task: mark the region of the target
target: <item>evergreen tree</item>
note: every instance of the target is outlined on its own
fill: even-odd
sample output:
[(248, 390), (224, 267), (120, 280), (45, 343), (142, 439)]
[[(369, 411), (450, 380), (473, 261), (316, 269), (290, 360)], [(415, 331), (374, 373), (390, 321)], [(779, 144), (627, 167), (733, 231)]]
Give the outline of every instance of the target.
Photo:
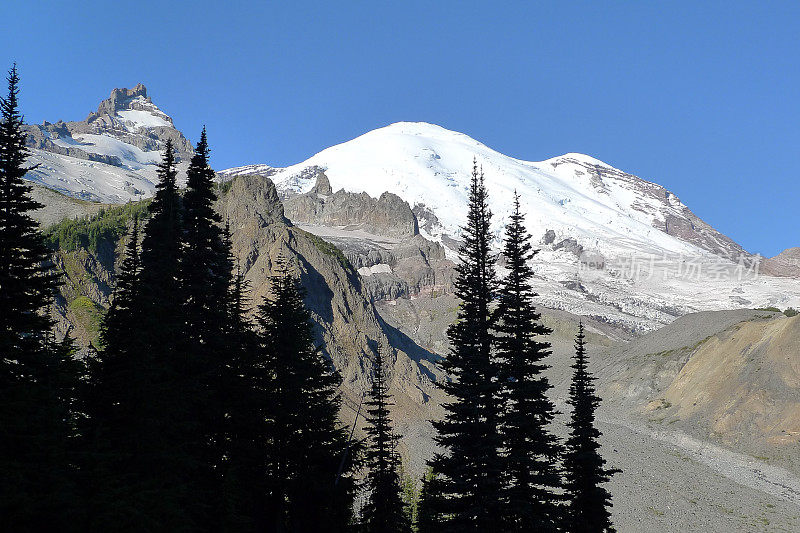
[(304, 291), (281, 263), (278, 274), (272, 277), (272, 297), (259, 305), (256, 318), (259, 329), (259, 344), (260, 358), (264, 363), (264, 377), (272, 381), (264, 387), (269, 393), (269, 434), (264, 450), (267, 464), (265, 479), (270, 488), (266, 514), (272, 522), (271, 531), (313, 532), (318, 530), (323, 523), (328, 532), (344, 531), (351, 520), (354, 484), (352, 462), (346, 464), (339, 481), (335, 483), (340, 461), (348, 445), (347, 432), (337, 423), (341, 400), (336, 391), (340, 381), (338, 376), (314, 345), (309, 312), (303, 303)]
[(566, 493), (569, 499), (566, 529), (572, 533), (614, 532), (610, 518), (611, 496), (601, 485), (609, 481), (611, 476), (619, 470), (605, 469), (605, 461), (599, 453), (601, 432), (595, 427), (595, 410), (601, 399), (596, 396), (593, 383), (594, 379), (587, 369), (584, 328), (580, 322), (575, 345), (576, 352), (573, 366), (574, 372), (570, 390), (569, 404), (573, 407), (571, 420), (568, 424), (571, 429), (566, 444), (564, 459)]
[(221, 218), (212, 208), (216, 198), (213, 185), (214, 172), (208, 164), (209, 150), (206, 131), (204, 127), (187, 171), (187, 187), (183, 199), (182, 222), (182, 244), (180, 282), (183, 304), (184, 325), (181, 349), (188, 355), (188, 374), (196, 379), (192, 382), (190, 415), (194, 421), (196, 434), (186, 436), (193, 441), (204, 446), (196, 451), (202, 458), (203, 467), (193, 485), (197, 500), (209, 502), (205, 511), (207, 522), (220, 515), (219, 502), (213, 503), (219, 493), (218, 478), (226, 444), (226, 417), (230, 415), (230, 402), (234, 394), (241, 392), (230, 388), (236, 382), (226, 375), (232, 369), (229, 359), (235, 352), (229, 350), (231, 342), (226, 327), (228, 312), (225, 302), (233, 282), (230, 241), (223, 238)]
[(389, 411), (391, 398), (388, 389), (382, 351), (377, 349), (373, 366), (372, 384), (367, 404), (367, 433), (370, 441), (366, 451), (366, 460), (368, 471), (366, 482), (368, 493), (368, 499), (364, 509), (364, 517), (367, 533), (397, 533), (410, 532), (410, 525), (404, 509), (398, 470), (400, 461), (396, 451), (397, 436), (393, 433)]
[(549, 343), (539, 340), (552, 331), (540, 323), (541, 317), (532, 301), (537, 295), (530, 284), (533, 273), (530, 262), (537, 251), (532, 249), (519, 204), (519, 196), (515, 194), (514, 211), (506, 230), (504, 253), (508, 273), (500, 285), (497, 310), (497, 349), (502, 371), (502, 397), (504, 405), (500, 426), (504, 449), (505, 488), (503, 502), (507, 526), (510, 531), (556, 531), (559, 523), (558, 494), (561, 483), (558, 467), (559, 445), (556, 437), (547, 430), (554, 417), (556, 409), (545, 394), (551, 387), (542, 372), (548, 367), (541, 361), (550, 354)]
[(47, 306), (52, 302), (57, 284), (47, 248), (30, 212), (42, 206), (30, 198), (31, 187), (25, 183), (27, 148), (22, 116), (18, 108), (19, 79), (15, 64), (8, 73), (8, 95), (0, 100), (0, 474), (0, 519), (4, 528), (10, 531), (63, 531), (75, 526), (75, 490), (72, 447), (75, 420), (71, 410), (81, 368), (74, 358), (69, 339), (62, 343), (55, 342)]
[(88, 418), (84, 434), (87, 452), (82, 465), (87, 491), (85, 499), (89, 507), (87, 528), (91, 530), (125, 529), (120, 518), (128, 515), (135, 504), (132, 494), (126, 492), (126, 484), (130, 482), (130, 477), (121, 475), (134, 459), (135, 450), (128, 446), (131, 430), (128, 425), (136, 424), (147, 392), (149, 375), (146, 368), (142, 368), (142, 348), (138, 331), (140, 298), (139, 281), (141, 266), (139, 247), (139, 220), (135, 218), (125, 249), (111, 303), (101, 326), (101, 351), (92, 350), (88, 356), (89, 382), (86, 387), (85, 401)]
[(413, 529), (413, 525), (416, 524), (420, 497), (420, 491), (417, 483), (411, 475), (407, 473), (401, 461), (398, 471), (400, 481), (401, 495), (403, 506), (403, 510), (407, 520)]
[(494, 320), (490, 307), (496, 284), (495, 259), (490, 250), (490, 228), (491, 214), (483, 176), (474, 161), (470, 192), (467, 225), (463, 229), (464, 243), (460, 250), (460, 261), (456, 268), (455, 294), (462, 302), (456, 322), (447, 330), (452, 349), (442, 365), (454, 378), (442, 385), (452, 400), (444, 405), (446, 414), (443, 420), (433, 423), (438, 432), (437, 442), (449, 452), (436, 457), (432, 465), (441, 478), (442, 500), (445, 504), (442, 531), (488, 531), (497, 528), (501, 517), (501, 444), (499, 434), (498, 366), (492, 355)]
[[(184, 320), (180, 290), (180, 266), (182, 229), (181, 200), (177, 190), (175, 160), (171, 142), (167, 141), (163, 157), (158, 169), (159, 180), (141, 245), (139, 276), (132, 276), (133, 266), (128, 269), (128, 276), (134, 279), (135, 290), (116, 296), (131, 302), (129, 308), (111, 314), (104, 329), (104, 339), (108, 345), (100, 357), (98, 386), (93, 395), (93, 427), (97, 427), (95, 447), (110, 450), (107, 457), (99, 456), (98, 461), (107, 463), (98, 469), (110, 489), (109, 494), (93, 512), (90, 521), (112, 525), (116, 531), (144, 531), (149, 530), (200, 531), (214, 527), (208, 520), (206, 499), (196, 495), (196, 484), (204, 472), (203, 451), (206, 443), (199, 439), (198, 420), (194, 409), (197, 390), (197, 377), (191, 354), (183, 349)], [(124, 345), (125, 358), (114, 353), (115, 345)], [(106, 363), (115, 359), (120, 365)], [(132, 324), (136, 331), (127, 330)]]
[[(226, 355), (225, 370), (222, 376), (222, 388), (229, 396), (224, 403), (225, 411), (222, 472), (222, 494), (223, 506), (221, 530), (241, 532), (248, 531), (270, 531), (273, 525), (267, 512), (267, 498), (270, 487), (263, 470), (268, 461), (266, 452), (271, 436), (268, 406), (272, 395), (272, 377), (263, 358), (263, 352), (257, 349), (257, 338), (247, 315), (249, 311), (248, 284), (237, 265), (234, 280), (227, 299), (228, 315), (225, 337), (227, 345), (224, 351)], [(229, 230), (226, 223), (223, 238), (228, 247), (230, 243)]]
[(416, 533), (440, 533), (443, 515), (442, 509), (443, 501), (441, 496), (442, 490), (439, 478), (433, 470), (429, 469), (421, 480), (422, 484), (419, 495), (415, 528)]
[[(187, 186), (183, 201), (183, 245), (181, 279), (181, 286), (185, 303), (186, 339), (192, 350), (208, 352), (202, 358), (207, 358), (219, 348), (213, 344), (220, 339), (226, 313), (226, 307), (219, 303), (224, 302), (232, 283), (232, 268), (229, 242), (224, 239), (220, 216), (212, 209), (216, 198), (213, 188), (214, 171), (210, 168), (208, 160), (209, 150), (205, 128), (204, 127), (187, 171)], [(194, 358), (199, 359), (202, 355), (195, 353)]]

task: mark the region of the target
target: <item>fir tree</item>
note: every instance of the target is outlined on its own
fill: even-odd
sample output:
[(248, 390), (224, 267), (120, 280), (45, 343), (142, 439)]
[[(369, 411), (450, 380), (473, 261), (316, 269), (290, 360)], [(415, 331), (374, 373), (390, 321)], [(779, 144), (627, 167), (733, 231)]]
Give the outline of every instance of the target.
[(416, 533), (440, 533), (443, 515), (442, 509), (443, 501), (441, 496), (442, 490), (439, 478), (433, 470), (429, 469), (421, 480), (422, 484), (420, 489), (415, 526)]
[[(225, 335), (226, 345), (224, 351), (226, 357), (221, 390), (227, 391), (228, 397), (224, 402), (225, 413), (223, 450), (224, 460), (221, 465), (223, 510), (221, 530), (226, 531), (270, 531), (273, 525), (267, 512), (267, 497), (271, 487), (263, 472), (268, 460), (266, 453), (271, 436), (268, 405), (272, 394), (272, 379), (264, 361), (262, 351), (257, 349), (257, 339), (248, 315), (250, 304), (248, 296), (249, 286), (238, 266), (226, 302), (228, 310)], [(227, 223), (222, 237), (228, 247), (231, 243)]]
[(136, 310), (139, 303), (139, 280), (141, 265), (139, 248), (140, 242), (138, 216), (134, 218), (132, 229), (124, 250), (119, 272), (111, 300), (111, 304), (101, 327), (101, 338), (105, 354), (117, 356), (122, 353), (127, 352), (122, 358), (129, 357), (133, 350), (132, 342), (136, 336)]
[(564, 456), (565, 486), (569, 502), (566, 529), (572, 533), (614, 532), (610, 518), (611, 496), (601, 485), (609, 481), (611, 476), (619, 470), (605, 469), (605, 461), (599, 453), (601, 432), (595, 427), (595, 410), (601, 399), (596, 396), (593, 383), (594, 379), (587, 369), (584, 328), (580, 322), (575, 344), (574, 371), (568, 403), (573, 407), (571, 420), (568, 424), (571, 429), (566, 444), (566, 451)]
[(460, 250), (460, 261), (456, 268), (455, 294), (462, 302), (456, 322), (447, 330), (452, 349), (442, 365), (454, 379), (442, 385), (452, 400), (444, 405), (446, 413), (444, 420), (433, 423), (438, 432), (437, 442), (449, 452), (438, 456), (431, 465), (441, 478), (442, 500), (445, 504), (442, 531), (487, 531), (499, 527), (501, 515), (501, 472), (499, 424), (498, 367), (492, 356), (494, 320), (490, 307), (496, 284), (494, 264), (496, 260), (490, 251), (490, 228), (491, 215), (483, 175), (474, 162), (471, 183), (467, 224), (463, 229), (464, 243)]
[[(235, 352), (229, 351), (231, 340), (225, 327), (228, 313), (225, 303), (232, 284), (232, 264), (229, 240), (224, 239), (220, 225), (221, 217), (212, 209), (216, 198), (213, 188), (214, 171), (209, 166), (209, 148), (204, 127), (187, 171), (187, 187), (183, 199), (180, 287), (182, 292), (184, 325), (181, 348), (188, 355), (188, 374), (195, 377), (191, 394), (190, 414), (196, 426), (196, 434), (188, 437), (198, 443), (207, 443), (196, 451), (201, 454), (204, 467), (193, 484), (198, 500), (214, 501), (219, 493), (218, 476), (226, 445), (226, 419), (230, 413), (230, 402), (239, 391), (230, 388), (236, 382), (227, 374), (231, 369), (231, 361), (226, 360)], [(220, 515), (217, 503), (208, 505), (206, 512), (210, 520)]]
[[(164, 530), (177, 531), (200, 531), (211, 528), (207, 512), (207, 499), (196, 495), (195, 486), (205, 470), (203, 451), (206, 444), (200, 439), (195, 406), (198, 380), (190, 353), (183, 349), (184, 320), (179, 283), (182, 233), (181, 200), (177, 190), (175, 160), (171, 142), (167, 141), (163, 157), (158, 169), (159, 182), (150, 208), (150, 218), (144, 229), (134, 294), (117, 296), (132, 302), (123, 314), (131, 318), (116, 321), (112, 312), (104, 329), (107, 353), (100, 354), (101, 366), (92, 425), (99, 427), (96, 447), (108, 449), (107, 463), (100, 470), (110, 489), (109, 496), (90, 519), (101, 524), (114, 524), (112, 529), (122, 531)], [(117, 368), (106, 362), (115, 359), (115, 341), (128, 354)], [(125, 330), (134, 324), (137, 331)], [(129, 326), (121, 325), (127, 319)]]
[(392, 430), (389, 408), (392, 404), (386, 379), (383, 356), (380, 347), (376, 352), (373, 368), (372, 383), (367, 404), (367, 434), (370, 440), (366, 450), (366, 461), (368, 468), (367, 481), (368, 499), (364, 509), (365, 526), (368, 533), (397, 533), (410, 532), (410, 525), (404, 509), (398, 470), (399, 466), (399, 458), (396, 452), (397, 437)]
[(62, 344), (55, 341), (47, 307), (52, 301), (57, 284), (48, 250), (30, 212), (42, 206), (30, 197), (31, 188), (23, 179), (29, 168), (24, 165), (28, 154), (22, 116), (18, 108), (19, 80), (15, 64), (8, 73), (8, 95), (0, 100), (0, 429), (0, 515), (4, 529), (11, 531), (67, 530), (75, 526), (75, 492), (72, 447), (74, 432), (74, 417), (71, 411), (80, 371), (68, 338)]
[(224, 301), (232, 282), (232, 268), (229, 255), (229, 246), (223, 238), (220, 217), (212, 208), (216, 198), (213, 188), (214, 171), (210, 168), (208, 160), (209, 150), (205, 128), (204, 127), (187, 171), (187, 188), (183, 200), (183, 244), (181, 282), (185, 304), (186, 336), (193, 349), (215, 352), (214, 341), (219, 340), (226, 310), (220, 303)]
[(264, 387), (269, 393), (269, 433), (264, 451), (267, 464), (265, 479), (271, 488), (265, 513), (272, 522), (272, 531), (316, 532), (323, 523), (327, 531), (344, 531), (351, 520), (353, 495), (352, 461), (346, 465), (339, 482), (335, 483), (340, 461), (347, 447), (347, 432), (337, 423), (341, 400), (337, 394), (338, 376), (314, 345), (309, 313), (303, 302), (304, 291), (282, 264), (277, 274), (272, 277), (272, 297), (259, 306), (256, 318), (260, 329), (259, 352), (264, 364), (264, 377), (272, 380)]
[(105, 530), (121, 527), (133, 504), (133, 495), (126, 491), (125, 485), (131, 482), (129, 475), (122, 474), (134, 459), (135, 450), (128, 446), (131, 433), (130, 425), (135, 425), (143, 414), (140, 408), (146, 400), (143, 396), (148, 393), (148, 368), (142, 368), (142, 348), (138, 331), (140, 298), (139, 281), (141, 266), (139, 247), (139, 220), (135, 218), (125, 249), (111, 303), (101, 326), (101, 351), (91, 350), (88, 358), (89, 382), (86, 388), (85, 400), (88, 417), (84, 434), (87, 452), (82, 465), (87, 492), (85, 500), (89, 507), (87, 528), (91, 530)]
[(533, 273), (530, 262), (537, 251), (532, 249), (519, 204), (519, 196), (515, 194), (514, 211), (506, 230), (504, 253), (508, 273), (501, 283), (496, 314), (498, 321), (497, 353), (501, 362), (503, 411), (501, 428), (504, 450), (505, 485), (503, 503), (509, 531), (556, 531), (559, 523), (558, 494), (561, 483), (558, 469), (559, 445), (556, 437), (549, 432), (548, 427), (555, 415), (555, 410), (546, 393), (551, 387), (542, 372), (548, 367), (541, 361), (550, 354), (549, 343), (539, 340), (552, 331), (540, 323), (541, 317), (532, 301), (537, 295), (530, 284)]

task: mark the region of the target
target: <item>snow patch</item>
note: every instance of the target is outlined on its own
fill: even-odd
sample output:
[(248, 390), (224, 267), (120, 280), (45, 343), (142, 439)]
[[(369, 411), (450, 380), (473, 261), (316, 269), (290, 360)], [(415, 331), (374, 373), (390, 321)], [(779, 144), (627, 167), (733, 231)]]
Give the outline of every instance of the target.
[(164, 127), (172, 127), (172, 124), (163, 117), (144, 110), (123, 110), (116, 113), (125, 123), (127, 128), (130, 124), (129, 131), (136, 131), (141, 128)]

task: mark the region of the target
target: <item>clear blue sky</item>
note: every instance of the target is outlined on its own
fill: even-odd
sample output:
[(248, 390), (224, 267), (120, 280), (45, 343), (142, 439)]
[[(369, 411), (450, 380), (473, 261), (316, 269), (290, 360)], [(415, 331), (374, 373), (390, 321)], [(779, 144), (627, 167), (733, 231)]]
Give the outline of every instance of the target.
[(800, 2), (599, 2), (365, 2), (162, 2), (41, 2), (5, 0), (0, 7), (0, 58), (7, 65), (16, 59), (22, 76), (22, 103), (28, 122), (84, 119), (112, 89), (144, 82), (155, 102), (175, 119), (176, 126), (195, 141), (203, 123), (207, 124), (215, 169), (255, 162), (283, 165), (298, 162), (329, 146), (398, 120), (427, 121), (466, 133), (504, 153), (523, 159), (539, 160), (572, 151), (586, 153), (669, 188), (699, 215), (751, 251), (771, 256), (788, 246), (800, 246), (800, 171)]

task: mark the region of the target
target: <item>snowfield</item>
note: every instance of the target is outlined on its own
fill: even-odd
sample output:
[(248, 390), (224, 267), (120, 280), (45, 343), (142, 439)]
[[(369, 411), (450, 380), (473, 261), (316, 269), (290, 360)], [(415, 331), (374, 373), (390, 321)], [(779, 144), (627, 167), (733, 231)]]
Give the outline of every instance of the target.
[(127, 123), (130, 123), (133, 127), (130, 131), (136, 131), (140, 128), (157, 127), (172, 127), (171, 123), (161, 116), (152, 113), (148, 111), (140, 110), (123, 110), (116, 113), (121, 119)]
[[(154, 154), (148, 163), (136, 158), (123, 160), (123, 166), (117, 166), (89, 160), (57, 154), (37, 149), (31, 149), (28, 165), (38, 165), (25, 176), (29, 180), (75, 198), (106, 203), (124, 203), (151, 197), (154, 193), (157, 182), (156, 167), (160, 159), (160, 154), (153, 152), (140, 152), (144, 154)], [(185, 183), (185, 173), (188, 163), (179, 163), (179, 183)], [(101, 146), (105, 143), (113, 146), (116, 139), (104, 136), (91, 137), (104, 137)], [(125, 145), (131, 149), (138, 150), (135, 146)], [(88, 151), (86, 146), (78, 145), (82, 149)]]

